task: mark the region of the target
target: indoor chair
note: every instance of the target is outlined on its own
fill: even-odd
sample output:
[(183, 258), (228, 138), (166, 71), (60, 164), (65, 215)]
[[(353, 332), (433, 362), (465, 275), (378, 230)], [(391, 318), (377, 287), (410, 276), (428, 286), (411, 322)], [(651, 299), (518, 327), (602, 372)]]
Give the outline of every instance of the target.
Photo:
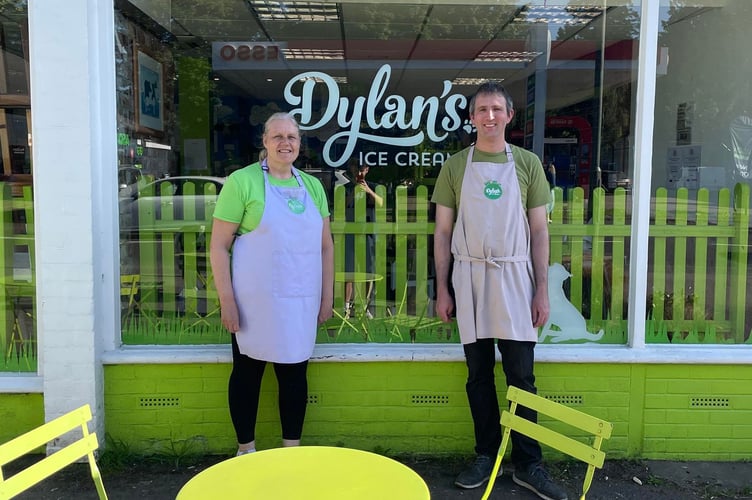
[[(10, 499), (26, 490), (69, 465), (84, 457), (88, 458), (91, 475), (94, 481), (100, 500), (106, 500), (107, 498), (100, 472), (97, 466), (93, 452), (99, 448), (96, 433), (89, 433), (88, 423), (92, 418), (90, 406), (87, 404), (81, 407), (27, 432), (20, 436), (0, 445), (0, 500)], [(78, 428), (82, 431), (82, 437), (11, 476), (6, 478), (2, 470), (7, 464)]]
[[(502, 412), (501, 424), (504, 428), (502, 442), (498, 452), (495, 464), (482, 499), (487, 500), (491, 492), (512, 431), (535, 439), (539, 442), (588, 464), (580, 499), (585, 500), (585, 496), (590, 487), (595, 469), (603, 466), (605, 454), (600, 448), (603, 440), (611, 437), (613, 424), (510, 385), (506, 396), (511, 408)], [(549, 417), (586, 432), (593, 436), (592, 446), (535, 423), (531, 422), (515, 414), (518, 404), (529, 408)]]

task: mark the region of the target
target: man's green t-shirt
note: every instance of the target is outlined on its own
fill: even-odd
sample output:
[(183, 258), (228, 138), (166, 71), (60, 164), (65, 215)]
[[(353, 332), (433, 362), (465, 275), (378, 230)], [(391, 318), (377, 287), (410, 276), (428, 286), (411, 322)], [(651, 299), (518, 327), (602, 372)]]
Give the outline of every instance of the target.
[[(526, 210), (550, 203), (551, 199), (550, 187), (546, 179), (539, 157), (528, 150), (511, 145), (523, 206)], [(436, 182), (431, 202), (457, 210), (459, 206), (461, 189), (470, 148), (465, 148), (447, 159), (440, 172)], [(486, 153), (475, 148), (472, 161), (479, 162), (505, 163), (508, 161), (506, 152), (496, 153)]]
[[(229, 222), (239, 224), (238, 233), (243, 234), (247, 233), (258, 227), (264, 211), (265, 201), (264, 179), (262, 170), (259, 163), (254, 163), (232, 173), (227, 179), (218, 197), (213, 216), (218, 219)], [(323, 218), (330, 215), (325, 191), (319, 179), (302, 171), (299, 171), (303, 184)], [(271, 185), (282, 187), (295, 187), (299, 185), (295, 176), (288, 179), (281, 180), (269, 175), (268, 178)]]

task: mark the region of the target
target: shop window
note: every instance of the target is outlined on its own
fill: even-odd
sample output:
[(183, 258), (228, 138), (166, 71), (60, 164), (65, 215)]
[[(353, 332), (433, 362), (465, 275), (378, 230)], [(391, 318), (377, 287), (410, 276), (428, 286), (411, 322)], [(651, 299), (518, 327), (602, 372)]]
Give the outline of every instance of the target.
[[(296, 166), (320, 178), (327, 191), (332, 216), (336, 272), (347, 273), (349, 241), (356, 267), (375, 279), (353, 283), (362, 302), (358, 322), (350, 320), (348, 279), (335, 286), (335, 319), (319, 331), (319, 342), (457, 342), (456, 327), (422, 328), (399, 339), (390, 334), (394, 313), (410, 315), (431, 326), (435, 283), (432, 263), (433, 183), (447, 157), (472, 143), (475, 134), (467, 113), (467, 100), (479, 83), (490, 79), (502, 81), (514, 98), (516, 116), (507, 131), (509, 141), (536, 152), (549, 172), (555, 200), (550, 208), (551, 258), (570, 274), (560, 284), (565, 298), (583, 318), (585, 335), (558, 333), (542, 336), (542, 342), (622, 344), (627, 340), (631, 215), (634, 171), (635, 101), (641, 6), (569, 1), (556, 6), (497, 4), (343, 3), (297, 4), (278, 9), (253, 0), (231, 6), (208, 1), (173, 7), (168, 15), (143, 3), (116, 1), (119, 169), (132, 174), (132, 182), (121, 182), (121, 262), (124, 275), (138, 275), (140, 310), (128, 315), (122, 334), (125, 343), (198, 343), (230, 341), (219, 325), (206, 244), (211, 232), (211, 202), (228, 174), (259, 159), (263, 122), (273, 111), (292, 111), (301, 123), (301, 151)], [(748, 87), (743, 25), (752, 16), (743, 0), (700, 7), (670, 7), (662, 12), (657, 105), (656, 122), (656, 165), (639, 167), (652, 171), (656, 207), (675, 206), (680, 187), (690, 191), (685, 227), (690, 242), (663, 236), (664, 226), (677, 225), (675, 214), (663, 221), (658, 211), (651, 222), (651, 276), (663, 279), (650, 281), (647, 328), (660, 332), (647, 341), (747, 342), (750, 327), (744, 314), (747, 267), (715, 286), (720, 270), (748, 253), (748, 242), (727, 239), (726, 233), (743, 234), (742, 222), (722, 229), (709, 214), (708, 229), (694, 229), (704, 214), (694, 192), (707, 183), (719, 183), (710, 199), (719, 199), (721, 168), (729, 168), (722, 184), (729, 189), (729, 208), (746, 196), (735, 187), (748, 169)], [(707, 85), (697, 85), (697, 67), (686, 44), (690, 30), (705, 30), (715, 42)], [(350, 163), (369, 167), (368, 180), (385, 203), (371, 208), (364, 199), (349, 207)], [(135, 193), (157, 199), (152, 208), (127, 209)], [(734, 307), (719, 306), (723, 289), (745, 297)], [(177, 194), (178, 185), (152, 192), (150, 186), (182, 182), (189, 180), (189, 196)], [(692, 264), (705, 279), (680, 280)], [(712, 83), (718, 74), (730, 75), (720, 86)], [(702, 153), (695, 165), (687, 147)]]
[(3, 277), (0, 287), (0, 333), (2, 356), (0, 371), (17, 372), (34, 372), (37, 368), (37, 353), (34, 218), (32, 189), (31, 134), (31, 110), (29, 92), (28, 19), (25, 2), (0, 4), (0, 165), (0, 203), (2, 210), (0, 261)]

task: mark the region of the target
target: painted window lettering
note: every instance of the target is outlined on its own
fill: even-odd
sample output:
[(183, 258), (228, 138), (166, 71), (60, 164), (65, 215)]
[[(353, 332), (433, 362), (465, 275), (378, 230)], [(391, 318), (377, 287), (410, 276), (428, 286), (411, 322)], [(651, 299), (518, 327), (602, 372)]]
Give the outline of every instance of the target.
[[(304, 72), (289, 80), (284, 89), (284, 98), (291, 106), (298, 106), (290, 111), (299, 121), (301, 130), (316, 130), (326, 126), (335, 119), (341, 131), (329, 137), (323, 148), (322, 157), (329, 166), (336, 167), (343, 165), (353, 154), (359, 140), (380, 144), (402, 147), (412, 147), (423, 143), (426, 134), (431, 141), (438, 143), (444, 141), (450, 133), (465, 125), (459, 112), (467, 106), (467, 99), (462, 94), (450, 94), (452, 83), (445, 79), (441, 95), (428, 97), (416, 96), (410, 104), (401, 95), (385, 95), (391, 74), (391, 66), (385, 63), (376, 73), (367, 97), (359, 96), (352, 100), (341, 96), (339, 87), (332, 77), (322, 72)], [(412, 135), (404, 137), (390, 137), (361, 132), (360, 127), (364, 118), (371, 131), (395, 129), (418, 131)], [(327, 100), (318, 120), (314, 122), (313, 95), (319, 95), (323, 92)], [(332, 149), (335, 142), (345, 139), (345, 147), (338, 158), (332, 158)], [(424, 160), (417, 157), (407, 157), (400, 160), (411, 165)], [(438, 124), (439, 115), (442, 110), (442, 100), (444, 114)], [(376, 112), (382, 107), (386, 110), (380, 116)], [(300, 94), (295, 92), (299, 88)]]

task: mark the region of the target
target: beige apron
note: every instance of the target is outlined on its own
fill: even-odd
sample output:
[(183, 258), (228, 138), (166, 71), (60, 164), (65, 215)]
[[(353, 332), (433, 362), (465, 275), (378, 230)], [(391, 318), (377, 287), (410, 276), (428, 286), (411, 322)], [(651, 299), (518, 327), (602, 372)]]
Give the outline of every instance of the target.
[(537, 329), (533, 327), (531, 310), (534, 287), (533, 271), (530, 255), (530, 237), (526, 211), (522, 205), (520, 190), (511, 148), (507, 145), (506, 150), (508, 162), (504, 163), (472, 162), (474, 147), (470, 148), (462, 184), (460, 202), (452, 239), (451, 251), (455, 259), (452, 278), (455, 294), (457, 318), (462, 343), (467, 344), (483, 338), (496, 338), (537, 342)]
[(312, 198), (308, 193), (297, 169), (292, 170), (298, 182), (298, 187), (281, 187), (270, 184), (264, 162), (265, 203), (262, 218), (257, 228), (235, 239), (232, 254), (232, 281), (240, 318), (240, 329), (235, 335), (241, 353), (256, 359), (279, 363), (298, 363), (309, 359), (314, 348), (322, 286), (321, 244), (323, 220)]

